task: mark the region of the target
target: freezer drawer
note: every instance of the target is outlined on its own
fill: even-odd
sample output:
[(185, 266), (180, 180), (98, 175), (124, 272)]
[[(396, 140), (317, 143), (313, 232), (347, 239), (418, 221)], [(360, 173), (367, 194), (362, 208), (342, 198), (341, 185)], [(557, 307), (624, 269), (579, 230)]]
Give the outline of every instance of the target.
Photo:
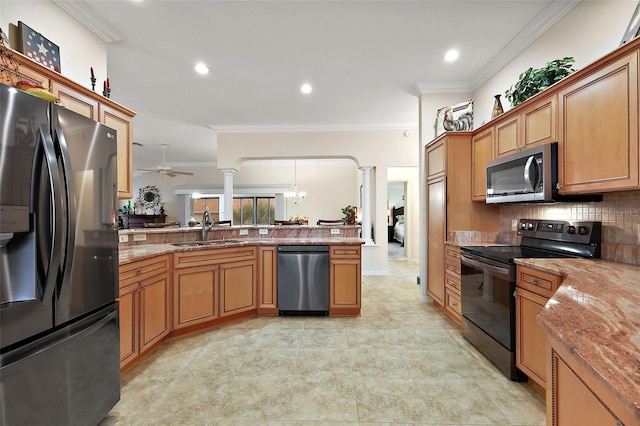
[(118, 401), (120, 396), (118, 309), (117, 303), (65, 328), (58, 330), (50, 335), (1, 355), (0, 360), (0, 426), (18, 425), (96, 425), (103, 419)]

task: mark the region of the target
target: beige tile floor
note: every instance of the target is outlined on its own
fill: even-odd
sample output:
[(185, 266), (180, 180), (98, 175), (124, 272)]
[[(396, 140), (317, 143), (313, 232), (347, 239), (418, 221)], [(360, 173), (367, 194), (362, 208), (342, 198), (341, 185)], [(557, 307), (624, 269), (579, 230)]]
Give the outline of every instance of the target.
[(405, 261), (391, 261), (389, 276), (363, 277), (362, 316), (358, 318), (307, 317), (258, 318), (167, 343), (122, 378), (122, 393), (120, 401), (101, 425), (347, 425), (433, 424), (440, 425), (541, 425), (545, 423), (544, 400), (526, 385), (509, 381), (462, 339), (456, 326), (437, 309), (419, 300), (419, 288), (416, 284), (417, 264)]

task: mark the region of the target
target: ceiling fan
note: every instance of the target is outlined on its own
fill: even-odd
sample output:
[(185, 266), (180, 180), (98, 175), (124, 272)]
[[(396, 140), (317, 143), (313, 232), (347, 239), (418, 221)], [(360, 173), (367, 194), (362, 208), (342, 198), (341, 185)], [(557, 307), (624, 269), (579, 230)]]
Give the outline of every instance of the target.
[(178, 175), (192, 175), (195, 173), (188, 171), (181, 171), (173, 170), (170, 166), (166, 165), (166, 150), (169, 145), (167, 144), (160, 144), (163, 151), (163, 163), (155, 169), (137, 169), (137, 170), (146, 172), (151, 173), (157, 173), (166, 175), (170, 177), (174, 177)]

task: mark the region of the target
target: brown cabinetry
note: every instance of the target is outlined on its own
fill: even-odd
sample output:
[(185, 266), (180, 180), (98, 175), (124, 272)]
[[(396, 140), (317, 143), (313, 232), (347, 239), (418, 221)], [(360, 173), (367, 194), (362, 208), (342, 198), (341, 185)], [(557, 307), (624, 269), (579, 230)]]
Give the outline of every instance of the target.
[(537, 315), (544, 307), (548, 300), (557, 289), (560, 283), (560, 277), (530, 268), (517, 266), (516, 293), (516, 366), (542, 388), (546, 388), (546, 373), (547, 351), (546, 334), (537, 321)]
[[(472, 202), (472, 158), (474, 149), (480, 147), (468, 132), (453, 132), (444, 134), (426, 146), (425, 161), (429, 168), (426, 185), (427, 235), (427, 293), (446, 312), (455, 315), (460, 309), (459, 293), (452, 286), (447, 294), (445, 287), (445, 244), (448, 232), (461, 231), (497, 231), (499, 214), (496, 206)], [(479, 139), (487, 148), (490, 155), (492, 137), (486, 139)]]
[(174, 253), (174, 316), (173, 325), (175, 329), (179, 329), (206, 322), (219, 318), (247, 311), (255, 311), (257, 306), (256, 289), (256, 246), (223, 249), (202, 250)]
[(472, 200), (486, 202), (486, 164), (493, 159), (493, 126), (478, 133), (473, 136), (471, 145), (472, 153), (471, 167), (472, 171), (471, 176), (471, 196)]
[(588, 74), (562, 89), (559, 93), (560, 132), (559, 143), (559, 174), (560, 192), (564, 194), (581, 193), (595, 193), (619, 190), (635, 189), (639, 187), (638, 90), (638, 51), (633, 51), (615, 60), (597, 67)]
[(276, 246), (270, 247), (260, 247), (258, 250), (259, 298), (258, 309), (258, 315), (271, 316), (276, 316), (279, 314), (277, 306), (277, 259)]
[(55, 72), (36, 63), (24, 56), (10, 49), (0, 46), (0, 56), (3, 60), (0, 64), (0, 74), (1, 82), (12, 86), (20, 80), (27, 80), (37, 83), (51, 91), (55, 95), (60, 98), (60, 104), (66, 108), (97, 121), (110, 127), (117, 131), (118, 167), (118, 197), (122, 199), (133, 198), (133, 186), (132, 153), (133, 141), (132, 121), (135, 113), (87, 88), (76, 83)]
[(330, 248), (330, 302), (329, 311), (330, 315), (359, 315), (361, 308), (361, 249), (360, 245), (338, 246), (331, 245)]
[(455, 321), (459, 324), (461, 323), (461, 317), (462, 313), (461, 308), (461, 270), (460, 247), (446, 246), (445, 253), (445, 312)]
[(121, 366), (125, 366), (140, 354), (161, 341), (170, 331), (171, 319), (170, 321), (171, 285), (169, 275), (170, 255), (164, 255), (120, 266), (119, 284), (120, 328), (120, 343)]

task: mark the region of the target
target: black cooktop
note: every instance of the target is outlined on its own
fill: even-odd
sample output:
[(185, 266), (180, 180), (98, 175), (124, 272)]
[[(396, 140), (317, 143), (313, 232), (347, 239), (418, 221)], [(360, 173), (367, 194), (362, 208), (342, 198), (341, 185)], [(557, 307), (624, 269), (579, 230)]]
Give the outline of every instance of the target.
[(519, 258), (560, 258), (581, 257), (579, 256), (573, 256), (567, 253), (563, 253), (555, 251), (551, 251), (519, 246), (465, 246), (461, 248), (465, 253), (469, 253), (478, 256), (505, 263), (514, 263), (514, 259)]

